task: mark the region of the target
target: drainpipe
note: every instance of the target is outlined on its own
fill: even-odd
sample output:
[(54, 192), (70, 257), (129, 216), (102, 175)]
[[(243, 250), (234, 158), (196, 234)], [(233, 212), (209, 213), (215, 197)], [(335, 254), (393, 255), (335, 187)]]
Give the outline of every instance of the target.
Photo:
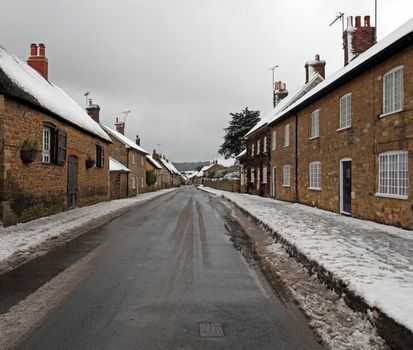
[(295, 114), (295, 200), (298, 204), (298, 116), (299, 115)]
[[(127, 199), (129, 196), (129, 176), (130, 172), (127, 172), (127, 181), (126, 185), (127, 193)], [(127, 164), (126, 166), (129, 170), (129, 154), (130, 150), (128, 147), (127, 152)]]

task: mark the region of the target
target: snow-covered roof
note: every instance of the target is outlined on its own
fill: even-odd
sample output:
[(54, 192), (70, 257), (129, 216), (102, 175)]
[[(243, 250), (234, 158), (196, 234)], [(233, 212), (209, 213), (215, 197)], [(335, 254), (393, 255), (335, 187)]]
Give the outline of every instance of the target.
[(12, 53), (0, 46), (0, 90), (6, 94), (23, 100), (31, 104), (41, 108), (82, 129), (104, 140), (111, 141), (109, 137), (91, 117), (86, 112), (86, 111), (61, 89), (48, 81), (35, 70), (18, 58)]
[(127, 147), (132, 148), (140, 152), (147, 154), (150, 154), (134, 142), (119, 132), (105, 125), (101, 124), (100, 123), (101, 126), (106, 132), (114, 137), (126, 145)]
[(307, 93), (312, 89), (323, 81), (323, 77), (316, 71), (311, 77), (308, 82), (304, 84), (299, 88), (279, 102), (276, 106), (263, 116), (259, 123), (256, 124), (243, 138), (247, 137), (252, 134), (259, 129), (265, 126), (269, 123), (276, 119), (279, 114), (300, 98)]
[(170, 167), (171, 167), (175, 174), (180, 175), (182, 174), (176, 169), (176, 167), (172, 164), (174, 163), (169, 162), (171, 163), (168, 163)]
[(412, 34), (413, 30), (413, 18), (412, 18), (379, 42), (374, 45), (351, 61), (348, 65), (342, 68), (329, 77), (293, 104), (284, 110), (279, 116), (281, 118), (296, 110), (307, 102), (315, 95), (321, 93), (335, 83), (354, 73), (356, 70), (372, 61), (377, 57), (379, 57), (391, 46), (409, 34)]
[(244, 150), (237, 155), (236, 158), (239, 158), (245, 155), (246, 153), (246, 149)]
[(132, 171), (118, 161), (111, 157), (109, 157), (109, 171), (118, 171), (125, 172), (129, 172)]
[(173, 174), (174, 174), (174, 172), (167, 161), (164, 159), (160, 158), (159, 160), (166, 169)]
[(152, 156), (148, 154), (147, 156), (146, 154), (146, 158), (155, 168), (159, 169), (162, 169), (162, 167)]

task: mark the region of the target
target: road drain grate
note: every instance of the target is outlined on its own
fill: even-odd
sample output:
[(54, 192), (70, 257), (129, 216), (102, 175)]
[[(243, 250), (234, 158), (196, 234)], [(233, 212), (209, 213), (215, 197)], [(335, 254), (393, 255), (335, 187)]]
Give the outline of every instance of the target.
[(200, 337), (205, 338), (215, 338), (224, 337), (224, 335), (223, 328), (221, 323), (207, 322), (202, 322), (200, 323), (199, 324), (199, 331)]

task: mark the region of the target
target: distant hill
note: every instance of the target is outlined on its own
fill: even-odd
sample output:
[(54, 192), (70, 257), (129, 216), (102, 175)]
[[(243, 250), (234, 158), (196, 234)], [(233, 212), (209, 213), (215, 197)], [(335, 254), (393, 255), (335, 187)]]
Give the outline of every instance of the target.
[(199, 161), (197, 162), (185, 162), (177, 163), (173, 162), (173, 164), (177, 169), (179, 171), (188, 171), (195, 170), (199, 167), (202, 167), (210, 164), (210, 161)]

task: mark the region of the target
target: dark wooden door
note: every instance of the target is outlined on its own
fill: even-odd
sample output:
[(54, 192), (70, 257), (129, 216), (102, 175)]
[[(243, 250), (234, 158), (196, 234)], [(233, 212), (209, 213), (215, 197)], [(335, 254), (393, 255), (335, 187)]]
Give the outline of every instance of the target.
[(343, 198), (342, 207), (342, 211), (348, 214), (351, 214), (351, 203), (352, 181), (352, 162), (350, 161), (343, 161), (342, 164), (342, 192)]
[(78, 161), (77, 157), (73, 156), (69, 156), (68, 159), (68, 169), (67, 192), (67, 202), (68, 208), (72, 208), (76, 206), (77, 204), (78, 181)]

